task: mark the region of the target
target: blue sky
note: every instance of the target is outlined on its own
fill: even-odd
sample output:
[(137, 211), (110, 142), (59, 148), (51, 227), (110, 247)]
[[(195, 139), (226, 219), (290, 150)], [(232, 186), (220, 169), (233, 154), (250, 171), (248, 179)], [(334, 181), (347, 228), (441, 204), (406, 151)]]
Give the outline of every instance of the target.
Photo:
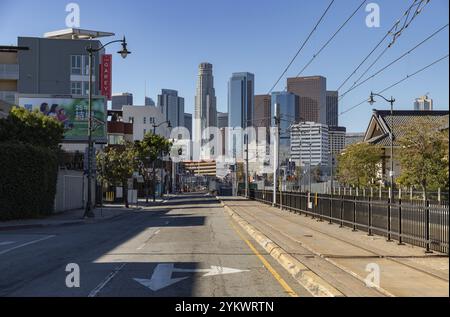
[[(124, 61), (118, 55), (114, 56), (113, 75), (113, 92), (129, 91), (135, 95), (135, 104), (143, 104), (146, 81), (148, 95), (154, 99), (162, 88), (176, 89), (185, 98), (186, 112), (193, 112), (198, 63), (206, 61), (214, 65), (215, 84), (219, 111), (227, 111), (227, 81), (233, 72), (249, 71), (256, 75), (256, 94), (266, 94), (296, 51), (328, 4), (329, 0), (132, 0), (127, 1), (109, 0), (78, 0), (81, 11), (81, 28), (115, 32), (117, 36), (126, 35), (132, 55)], [(363, 58), (375, 45), (412, 2), (412, 0), (379, 0), (374, 2), (379, 4), (381, 12), (381, 28), (368, 28), (365, 23), (366, 13), (363, 7), (351, 21), (305, 72), (304, 75), (322, 75), (328, 78), (328, 90), (336, 89)], [(42, 36), (45, 32), (65, 28), (65, 6), (71, 1), (51, 0), (0, 0), (0, 45), (17, 44), (17, 36)], [(377, 91), (447, 54), (449, 50), (449, 35), (448, 28), (388, 70), (347, 95), (340, 105), (341, 111), (348, 109), (368, 96), (371, 90)], [(449, 67), (447, 59), (437, 65), (385, 93), (388, 97), (392, 94), (397, 100), (397, 109), (412, 109), (413, 99), (428, 92), (435, 102), (435, 109), (449, 109)], [(449, 0), (432, 0), (424, 10), (372, 70), (370, 74), (405, 52), (449, 21)], [(324, 21), (286, 75), (294, 76), (359, 4), (362, 0), (336, 0)], [(352, 132), (365, 130), (371, 114), (372, 105), (364, 104), (340, 117), (340, 124), (347, 127)], [(373, 107), (388, 108), (386, 104), (379, 102)], [(285, 85), (284, 79), (277, 88), (281, 91)], [(115, 52), (118, 48), (112, 47), (108, 51)]]

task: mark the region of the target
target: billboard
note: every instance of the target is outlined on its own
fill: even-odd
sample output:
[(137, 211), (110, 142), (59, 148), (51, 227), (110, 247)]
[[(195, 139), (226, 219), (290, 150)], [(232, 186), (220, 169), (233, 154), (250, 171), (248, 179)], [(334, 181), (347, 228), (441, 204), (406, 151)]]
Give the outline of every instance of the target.
[(102, 95), (106, 97), (107, 100), (111, 100), (112, 90), (112, 55), (110, 54), (105, 54), (101, 56), (100, 73), (100, 90)]
[[(29, 110), (37, 110), (46, 115), (54, 118), (63, 123), (65, 129), (64, 138), (65, 141), (81, 142), (86, 142), (88, 138), (88, 98), (71, 98), (65, 97), (59, 98), (39, 96), (40, 97), (18, 96), (18, 102), (19, 106), (24, 107)], [(93, 123), (93, 133), (92, 131), (93, 140), (98, 143), (107, 143), (106, 125), (107, 119), (105, 97), (94, 97), (92, 101)]]

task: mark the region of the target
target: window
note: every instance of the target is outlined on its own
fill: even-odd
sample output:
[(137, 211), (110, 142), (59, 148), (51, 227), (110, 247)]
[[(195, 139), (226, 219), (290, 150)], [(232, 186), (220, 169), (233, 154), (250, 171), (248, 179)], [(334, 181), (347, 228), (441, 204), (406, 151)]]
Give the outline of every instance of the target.
[(149, 119), (149, 123), (154, 124), (155, 122), (155, 118), (154, 117), (150, 117)]
[[(83, 81), (83, 93), (85, 96), (89, 95), (89, 82), (87, 81)], [(95, 94), (95, 90), (94, 89), (95, 85), (93, 82), (93, 95)]]
[(134, 117), (129, 117), (129, 121), (128, 119), (129, 123), (134, 123)]
[(144, 124), (148, 123), (145, 121), (147, 121), (145, 116), (144, 118), (143, 116), (143, 124)]
[(71, 82), (71, 94), (74, 95), (82, 95), (82, 83), (80, 82)]
[(82, 65), (82, 56), (80, 55), (71, 55), (71, 74), (76, 75), (81, 75)]
[[(83, 75), (89, 75), (89, 57), (88, 55), (84, 55), (82, 56), (83, 62)], [(92, 59), (93, 75), (95, 72), (95, 56), (93, 56)]]

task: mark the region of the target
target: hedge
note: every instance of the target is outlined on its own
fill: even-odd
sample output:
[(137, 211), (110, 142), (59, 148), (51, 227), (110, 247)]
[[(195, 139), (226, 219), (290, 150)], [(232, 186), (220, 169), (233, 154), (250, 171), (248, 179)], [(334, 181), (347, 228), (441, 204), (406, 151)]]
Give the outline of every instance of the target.
[(54, 201), (56, 193), (56, 189), (58, 169), (58, 162), (56, 153), (49, 149), (28, 144), (16, 143), (0, 143), (0, 220), (7, 220), (43, 217), (52, 213), (54, 209)]

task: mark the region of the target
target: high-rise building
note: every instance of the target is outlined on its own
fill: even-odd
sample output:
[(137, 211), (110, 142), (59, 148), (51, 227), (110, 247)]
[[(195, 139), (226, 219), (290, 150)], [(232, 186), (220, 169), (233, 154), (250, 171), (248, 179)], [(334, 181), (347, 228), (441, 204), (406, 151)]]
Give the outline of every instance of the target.
[(190, 136), (191, 141), (192, 139), (192, 114), (188, 113), (184, 113), (184, 128), (185, 126), (187, 130), (188, 129)]
[(236, 159), (243, 159), (244, 136), (243, 132), (247, 127), (252, 125), (253, 120), (254, 102), (254, 87), (255, 75), (247, 72), (242, 72), (240, 73), (233, 73), (228, 85), (228, 103), (229, 127), (237, 130), (233, 131), (229, 130), (228, 143), (229, 145), (228, 150), (231, 156)]
[(293, 126), (292, 125), (291, 134), (291, 158), (298, 166), (327, 166), (329, 161), (329, 130), (327, 125), (311, 122), (304, 122)]
[(290, 141), (291, 135), (290, 130), (292, 125), (296, 123), (296, 107), (298, 104), (298, 96), (292, 93), (288, 92), (273, 92), (271, 98), (272, 105), (271, 106), (271, 126), (276, 126), (274, 117), (280, 118), (279, 125), (280, 130), (279, 141), (279, 145), (280, 157), (279, 161), (281, 165), (287, 164), (290, 157)]
[(162, 89), (161, 95), (158, 95), (158, 106), (161, 110), (164, 115), (166, 121), (170, 121), (172, 128), (180, 127), (184, 127), (184, 98), (178, 96), (178, 91), (169, 89)]
[(333, 169), (336, 165), (336, 159), (345, 147), (346, 135), (346, 128), (344, 127), (333, 126), (329, 126), (329, 145), (330, 149), (329, 149), (331, 156), (333, 160)]
[(432, 99), (427, 96), (422, 96), (416, 99), (415, 98), (414, 106), (414, 110), (419, 111), (432, 111), (433, 109), (433, 99)]
[(338, 125), (338, 107), (338, 102), (339, 98), (338, 91), (327, 91), (326, 94), (326, 124), (331, 127), (337, 127)]
[(148, 106), (156, 106), (156, 105), (153, 99), (149, 97), (145, 97), (145, 105)]
[(228, 126), (228, 113), (218, 112), (217, 115), (217, 126), (219, 129), (222, 128), (227, 128)]
[(365, 136), (365, 132), (359, 132), (355, 133), (346, 133), (345, 140), (345, 147), (346, 147), (353, 144), (358, 143), (363, 141)]
[(326, 78), (321, 76), (312, 76), (306, 77), (287, 78), (287, 90), (299, 96), (299, 107), (298, 111), (299, 121), (305, 121), (325, 124), (327, 123), (326, 90)]
[(194, 122), (194, 142), (197, 144), (202, 145), (210, 141), (211, 138), (202, 139), (202, 134), (205, 129), (209, 127), (217, 127), (217, 113), (216, 98), (214, 86), (213, 65), (209, 63), (200, 63), (199, 69), (195, 101)]
[(126, 105), (133, 105), (133, 94), (129, 93), (119, 93), (121, 94), (116, 94), (112, 95), (112, 100), (111, 109), (114, 110), (122, 110), (122, 107)]

